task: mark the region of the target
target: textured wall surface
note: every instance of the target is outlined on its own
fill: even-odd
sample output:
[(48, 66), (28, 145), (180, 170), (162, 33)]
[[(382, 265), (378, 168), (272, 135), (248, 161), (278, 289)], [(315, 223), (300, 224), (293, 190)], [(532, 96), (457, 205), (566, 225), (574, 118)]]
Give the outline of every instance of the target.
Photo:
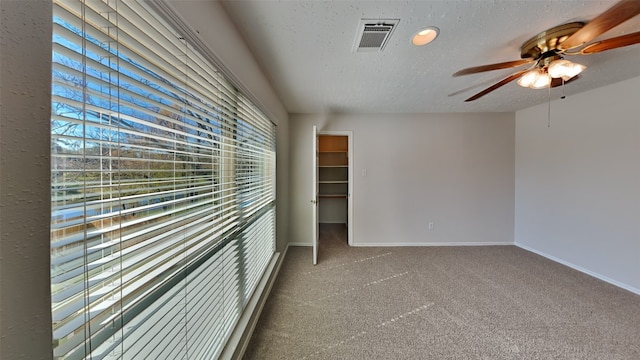
[(2, 0), (0, 4), (1, 16), (0, 65), (1, 88), (0, 93), (1, 118), (0, 143), (0, 358), (4, 360), (34, 359), (48, 359), (52, 358), (49, 259), (50, 186), (50, 161), (49, 156), (50, 140), (51, 24), (51, 2), (47, 0), (15, 1)]

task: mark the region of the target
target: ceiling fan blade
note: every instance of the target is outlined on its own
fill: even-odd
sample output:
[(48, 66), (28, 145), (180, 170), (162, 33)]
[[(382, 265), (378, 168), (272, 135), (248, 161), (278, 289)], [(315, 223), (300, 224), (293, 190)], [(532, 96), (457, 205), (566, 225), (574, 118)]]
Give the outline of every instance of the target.
[(569, 37), (558, 46), (565, 50), (574, 48), (582, 45), (594, 39), (600, 35), (633, 17), (640, 14), (640, 1), (636, 0), (623, 0), (596, 17), (579, 30)]
[(467, 68), (459, 71), (453, 74), (454, 77), (476, 73), (489, 71), (510, 68), (519, 66), (530, 63), (534, 61), (533, 59), (521, 59), (523, 60), (518, 60), (506, 62), (485, 65)]
[(528, 71), (530, 69), (526, 69), (517, 72), (505, 78), (497, 83), (465, 100), (467, 102), (473, 101), (489, 93), (518, 78)]
[(640, 32), (636, 32), (629, 34), (625, 35), (600, 41), (589, 45), (584, 48), (579, 52), (582, 54), (591, 54), (627, 46), (640, 43)]

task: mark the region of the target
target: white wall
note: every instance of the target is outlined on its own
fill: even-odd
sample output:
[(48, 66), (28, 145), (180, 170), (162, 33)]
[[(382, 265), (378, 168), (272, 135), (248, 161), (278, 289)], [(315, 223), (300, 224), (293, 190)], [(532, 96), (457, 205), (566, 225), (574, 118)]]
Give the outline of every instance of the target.
[[(400, 114), (318, 115), (290, 114), (291, 198), (291, 227), (290, 238), (293, 243), (310, 244), (312, 226), (311, 206), (312, 167), (312, 126), (317, 125), (320, 130), (353, 130), (354, 204), (354, 218), (350, 223), (354, 231), (354, 245), (512, 244), (514, 220), (514, 113), (490, 113), (486, 114)], [(427, 231), (427, 222), (434, 222), (435, 230)]]
[(52, 353), (50, 288), (49, 271), (50, 256), (49, 239), (50, 207), (50, 120), (51, 62), (51, 4), (50, 0), (12, 1), (2, 0), (0, 4), (1, 21), (0, 62), (0, 106), (1, 110), (0, 137), (0, 353), (0, 359), (14, 360), (51, 359)]
[(516, 213), (515, 238), (516, 244), (633, 291), (640, 294), (640, 118), (638, 113), (640, 81), (640, 77), (552, 102), (551, 107), (551, 127), (547, 127), (547, 104), (516, 112)]

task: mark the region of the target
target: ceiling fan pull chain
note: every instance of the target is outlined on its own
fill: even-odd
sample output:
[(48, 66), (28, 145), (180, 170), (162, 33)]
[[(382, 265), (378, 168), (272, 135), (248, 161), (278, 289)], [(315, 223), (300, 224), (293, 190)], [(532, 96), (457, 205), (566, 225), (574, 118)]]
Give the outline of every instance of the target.
[(551, 84), (549, 84), (548, 91), (548, 120), (547, 125), (549, 129), (551, 125)]

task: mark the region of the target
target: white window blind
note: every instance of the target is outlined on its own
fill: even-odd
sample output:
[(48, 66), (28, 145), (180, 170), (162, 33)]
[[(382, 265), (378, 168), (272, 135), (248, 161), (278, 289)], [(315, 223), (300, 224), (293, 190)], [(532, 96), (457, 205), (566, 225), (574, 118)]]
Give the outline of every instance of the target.
[(105, 0), (54, 0), (51, 133), (52, 137), (52, 179), (51, 272), (54, 358), (61, 359), (210, 359), (217, 358), (275, 251), (275, 126), (183, 38), (143, 1)]

